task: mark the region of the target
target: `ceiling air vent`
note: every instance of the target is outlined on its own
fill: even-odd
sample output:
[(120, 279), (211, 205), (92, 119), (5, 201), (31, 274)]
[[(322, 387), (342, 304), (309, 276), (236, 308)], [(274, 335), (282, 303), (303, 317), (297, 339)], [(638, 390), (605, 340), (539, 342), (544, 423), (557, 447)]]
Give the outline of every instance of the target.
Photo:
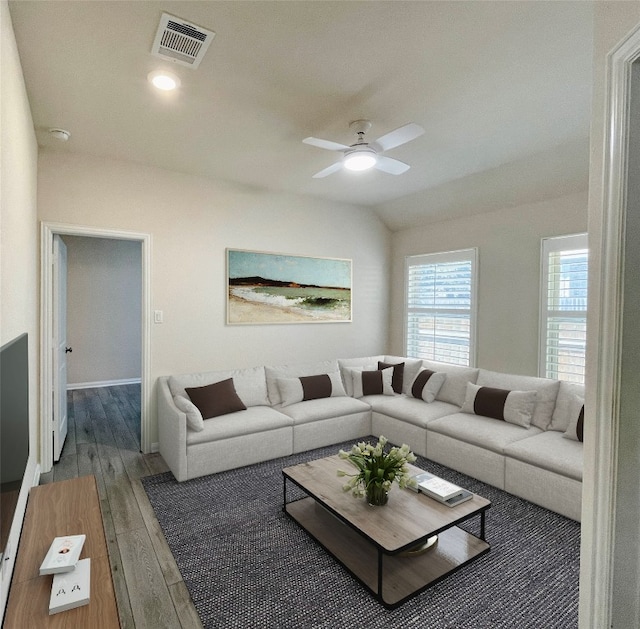
[(154, 55), (194, 69), (198, 67), (216, 33), (186, 22), (180, 18), (163, 13), (160, 22), (151, 51)]

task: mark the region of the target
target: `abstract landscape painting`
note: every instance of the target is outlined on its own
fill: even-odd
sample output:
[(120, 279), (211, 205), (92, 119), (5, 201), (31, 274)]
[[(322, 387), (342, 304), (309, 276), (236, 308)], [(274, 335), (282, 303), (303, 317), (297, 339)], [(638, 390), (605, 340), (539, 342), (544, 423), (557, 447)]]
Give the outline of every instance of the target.
[(302, 256), (227, 249), (227, 324), (263, 324), (274, 323), (351, 322), (351, 260)]

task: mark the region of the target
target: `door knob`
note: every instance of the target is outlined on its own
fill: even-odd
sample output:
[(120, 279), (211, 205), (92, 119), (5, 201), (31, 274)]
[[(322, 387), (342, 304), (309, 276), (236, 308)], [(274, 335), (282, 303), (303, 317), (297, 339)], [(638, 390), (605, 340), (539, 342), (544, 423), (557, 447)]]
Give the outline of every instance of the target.
[(72, 353), (72, 351), (73, 351), (71, 347), (66, 347), (65, 349), (65, 353)]

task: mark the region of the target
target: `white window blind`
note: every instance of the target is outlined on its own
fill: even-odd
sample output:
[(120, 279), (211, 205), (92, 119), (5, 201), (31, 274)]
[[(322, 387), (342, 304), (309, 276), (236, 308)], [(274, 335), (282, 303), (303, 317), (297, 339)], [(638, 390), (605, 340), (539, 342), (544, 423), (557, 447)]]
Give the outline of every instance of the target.
[(540, 376), (584, 384), (586, 345), (586, 328), (588, 273), (588, 246), (587, 234), (542, 239), (541, 325)]
[(475, 364), (475, 326), (477, 249), (464, 250), (406, 257), (406, 303), (405, 334), (406, 356), (468, 366)]

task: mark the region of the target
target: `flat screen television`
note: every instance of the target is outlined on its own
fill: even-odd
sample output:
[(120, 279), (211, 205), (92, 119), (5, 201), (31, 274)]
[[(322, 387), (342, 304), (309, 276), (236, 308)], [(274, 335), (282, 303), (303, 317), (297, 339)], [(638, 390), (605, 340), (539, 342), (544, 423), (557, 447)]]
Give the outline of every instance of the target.
[(0, 347), (0, 553), (4, 555), (28, 461), (29, 449), (29, 381), (28, 336), (26, 333)]

